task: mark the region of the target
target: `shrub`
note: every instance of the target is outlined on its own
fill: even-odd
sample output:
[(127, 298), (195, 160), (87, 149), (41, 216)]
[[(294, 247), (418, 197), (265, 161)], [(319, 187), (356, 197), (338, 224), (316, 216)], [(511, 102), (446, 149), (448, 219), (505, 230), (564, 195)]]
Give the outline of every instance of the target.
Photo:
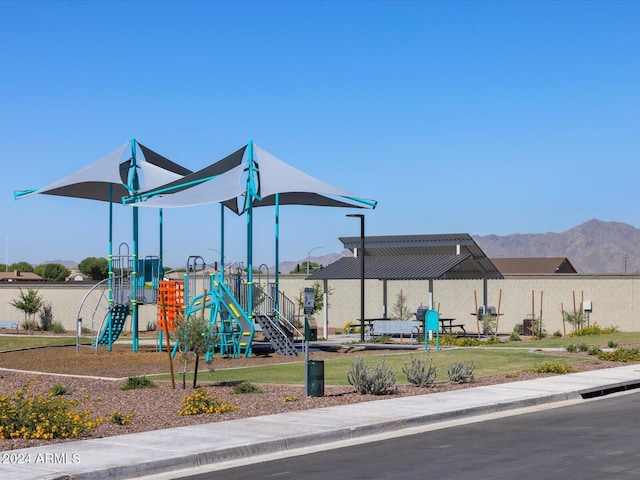
[(135, 414), (131, 414), (125, 415), (120, 412), (116, 410), (112, 412), (109, 418), (110, 422), (117, 425), (125, 425), (129, 423), (130, 423)]
[(40, 394), (32, 395), (28, 384), (12, 395), (0, 395), (0, 439), (20, 438), (31, 439), (74, 438), (86, 431), (91, 430), (103, 423), (103, 417), (92, 419), (90, 410), (76, 411), (81, 402), (71, 399), (66, 399), (61, 396), (53, 396)]
[(473, 362), (461, 361), (463, 362), (454, 362), (449, 368), (447, 373), (449, 381), (460, 384), (467, 383), (472, 383), (474, 380), (474, 374), (475, 366)]
[(637, 348), (632, 348), (628, 349), (617, 349), (612, 352), (607, 352), (601, 351), (596, 354), (597, 358), (604, 361), (631, 362), (640, 361), (640, 350)]
[(121, 388), (121, 390), (127, 390), (143, 388), (151, 388), (156, 387), (155, 383), (151, 380), (144, 376), (129, 376), (124, 384)]
[(67, 393), (67, 389), (66, 385), (59, 383), (57, 383), (50, 388), (49, 393), (48, 391), (49, 396), (56, 396), (63, 395)]
[(560, 330), (556, 330), (553, 334), (553, 337), (559, 338), (562, 337), (562, 332)]
[(612, 340), (609, 340), (608, 345), (608, 347), (612, 348), (616, 348), (618, 347), (618, 343)]
[(66, 330), (62, 324), (60, 322), (56, 321), (51, 323), (50, 328), (51, 332), (55, 333), (56, 334), (61, 334), (66, 332)]
[(524, 326), (521, 322), (520, 324), (516, 324), (513, 329), (513, 333), (517, 334), (518, 336), (522, 336), (524, 333)]
[(582, 352), (586, 352), (589, 350), (589, 346), (585, 343), (583, 342), (577, 345), (577, 347), (578, 351)]
[(237, 410), (237, 407), (226, 401), (222, 400), (215, 396), (211, 396), (210, 392), (202, 387), (200, 387), (192, 394), (183, 398), (182, 401), (183, 407), (178, 410), (179, 415), (196, 415), (205, 413), (212, 414), (220, 414)]
[(509, 340), (512, 341), (521, 341), (521, 337), (517, 332), (513, 331), (510, 335)]
[(619, 333), (619, 328), (612, 326), (605, 328), (600, 327), (596, 322), (593, 325), (581, 328), (574, 331), (569, 334), (569, 336), (583, 336), (602, 335), (606, 334)]
[(391, 392), (394, 388), (396, 380), (395, 372), (391, 368), (386, 365), (385, 360), (371, 368), (366, 365), (361, 357), (353, 361), (347, 373), (348, 382), (355, 387), (356, 391), (361, 394), (381, 395)]
[(578, 349), (577, 345), (573, 344), (570, 344), (566, 346), (566, 350), (571, 353), (574, 353), (578, 351)]
[(596, 346), (592, 346), (594, 347), (590, 347), (587, 352), (588, 352), (589, 355), (596, 355), (600, 352), (602, 351), (600, 347)]
[(484, 335), (493, 335), (495, 332), (496, 323), (496, 319), (491, 315), (484, 315), (481, 319), (481, 323)]
[(43, 305), (39, 315), (40, 319), (40, 327), (42, 331), (49, 331), (51, 328), (53, 320), (52, 306), (50, 303)]
[(265, 392), (262, 389), (256, 385), (250, 382), (242, 382), (234, 387), (232, 391), (233, 394), (261, 394)]
[(410, 364), (405, 364), (402, 370), (405, 375), (406, 375), (408, 382), (419, 387), (426, 387), (435, 381), (437, 372), (436, 366), (433, 364), (432, 359), (429, 359), (429, 364), (427, 367), (427, 359), (414, 358), (412, 354)]
[(530, 370), (533, 373), (549, 373), (564, 374), (577, 371), (576, 369), (570, 365), (560, 362), (546, 362), (541, 365), (535, 367)]
[(285, 403), (289, 403), (296, 402), (300, 400), (298, 397), (292, 396), (288, 396), (283, 398), (283, 402)]
[(494, 336), (487, 338), (487, 339), (484, 343), (488, 345), (493, 345), (502, 343), (501, 342), (498, 336)]

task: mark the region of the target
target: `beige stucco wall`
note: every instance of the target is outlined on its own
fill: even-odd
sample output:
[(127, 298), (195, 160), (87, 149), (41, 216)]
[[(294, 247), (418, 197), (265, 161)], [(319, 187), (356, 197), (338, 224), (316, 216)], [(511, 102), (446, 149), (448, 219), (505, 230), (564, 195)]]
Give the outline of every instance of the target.
[[(545, 329), (550, 333), (562, 329), (561, 303), (567, 311), (573, 309), (573, 294), (579, 307), (582, 298), (593, 303), (593, 311), (590, 315), (590, 323), (596, 322), (602, 326), (616, 326), (624, 331), (640, 331), (640, 276), (632, 275), (608, 276), (559, 275), (554, 276), (531, 276), (511, 277), (501, 280), (489, 280), (488, 285), (488, 304), (497, 307), (501, 290), (499, 333), (510, 333), (515, 325), (532, 313), (532, 291), (534, 296), (533, 308), (535, 315), (539, 316), (542, 302), (542, 316)], [(22, 320), (23, 314), (9, 304), (19, 296), (19, 288), (36, 288), (45, 301), (52, 304), (54, 320), (59, 321), (69, 330), (75, 329), (78, 307), (91, 285), (70, 283), (66, 284), (34, 284), (30, 285), (0, 284), (0, 320)], [(433, 301), (443, 317), (451, 317), (466, 325), (468, 333), (477, 331), (476, 317), (470, 314), (475, 311), (474, 290), (478, 303), (482, 305), (483, 285), (481, 280), (442, 280), (433, 282)], [(360, 280), (345, 281), (327, 281), (332, 293), (329, 297), (328, 326), (342, 329), (347, 321), (356, 321), (360, 316)], [(398, 293), (402, 290), (412, 313), (421, 305), (429, 305), (429, 285), (427, 281), (389, 281), (387, 285), (388, 307), (388, 316), (391, 317)], [(366, 318), (379, 318), (383, 317), (383, 281), (369, 280), (365, 282)], [(305, 286), (312, 286), (313, 282), (305, 280), (303, 276), (285, 275), (280, 277), (280, 289), (294, 301)], [(140, 307), (139, 326), (145, 330), (147, 323), (155, 321), (156, 307), (149, 305)], [(324, 334), (323, 327), (325, 312), (321, 311), (315, 314), (320, 336)]]

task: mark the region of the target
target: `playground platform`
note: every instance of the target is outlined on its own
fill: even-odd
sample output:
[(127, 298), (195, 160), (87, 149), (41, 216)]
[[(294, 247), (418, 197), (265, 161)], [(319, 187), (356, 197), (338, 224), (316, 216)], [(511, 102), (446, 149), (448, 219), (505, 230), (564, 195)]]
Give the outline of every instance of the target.
[(213, 470), (227, 468), (234, 462), (258, 461), (274, 454), (279, 456), (292, 455), (307, 448), (331, 444), (331, 448), (345, 446), (351, 441), (365, 442), (379, 439), (381, 435), (400, 435), (415, 432), (420, 428), (463, 419), (482, 420), (483, 416), (508, 414), (522, 408), (554, 404), (559, 405), (584, 401), (583, 398), (640, 387), (640, 365), (630, 365), (621, 367), (438, 393), (257, 417), (252, 418), (88, 440), (10, 451), (6, 462), (0, 463), (0, 477), (16, 480), (47, 479), (126, 479), (130, 478), (165, 479), (188, 474), (203, 473), (204, 467)]

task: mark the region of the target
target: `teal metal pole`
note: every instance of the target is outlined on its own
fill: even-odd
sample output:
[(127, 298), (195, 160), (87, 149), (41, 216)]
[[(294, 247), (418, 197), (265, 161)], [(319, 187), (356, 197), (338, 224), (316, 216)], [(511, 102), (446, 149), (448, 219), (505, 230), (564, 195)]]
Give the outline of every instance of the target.
[(253, 322), (253, 276), (252, 272), (253, 252), (253, 228), (252, 209), (253, 197), (255, 193), (254, 173), (253, 143), (251, 139), (248, 144), (248, 155), (249, 165), (248, 186), (246, 200), (248, 202), (247, 209), (247, 261), (248, 265), (247, 276), (248, 293), (247, 298), (247, 302), (248, 316), (250, 321)]
[(109, 184), (109, 228), (108, 251), (108, 300), (109, 308), (107, 329), (108, 327), (108, 351), (112, 351), (112, 317), (111, 308), (113, 305), (113, 184)]
[(159, 210), (159, 263), (158, 272), (159, 276), (164, 277), (164, 270), (163, 247), (163, 210), (161, 207)]
[(220, 272), (222, 272), (222, 278), (224, 281), (224, 257), (225, 259), (224, 253), (225, 249), (224, 248), (225, 243), (224, 239), (225, 239), (224, 233), (225, 223), (225, 216), (224, 205), (222, 202), (220, 205), (221, 210), (220, 215), (221, 232), (220, 245), (221, 245), (220, 252), (221, 256), (220, 265)]
[[(138, 307), (137, 301), (138, 265), (138, 227), (139, 223), (138, 212), (138, 207), (133, 206), (133, 227), (132, 260), (131, 287), (132, 328), (132, 350), (134, 353), (138, 351)], [(137, 171), (136, 150), (136, 144), (135, 139), (131, 139), (132, 159), (132, 164), (130, 168), (133, 169), (130, 179), (130, 186), (136, 194), (139, 188)]]
[(280, 312), (279, 307), (279, 193), (276, 193), (275, 198), (275, 270), (275, 302), (276, 322), (279, 323)]

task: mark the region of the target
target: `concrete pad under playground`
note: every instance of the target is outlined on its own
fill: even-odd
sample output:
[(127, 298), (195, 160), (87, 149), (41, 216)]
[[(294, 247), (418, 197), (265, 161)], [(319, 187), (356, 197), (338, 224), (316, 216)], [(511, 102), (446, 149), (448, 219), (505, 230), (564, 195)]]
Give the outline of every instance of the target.
[(577, 398), (586, 393), (640, 387), (640, 365), (620, 367), (481, 387), (475, 387), (454, 391), (375, 401), (193, 426), (176, 428), (3, 452), (0, 467), (0, 478), (22, 479), (122, 479), (142, 476), (279, 452), (388, 432), (396, 432), (421, 425)]

